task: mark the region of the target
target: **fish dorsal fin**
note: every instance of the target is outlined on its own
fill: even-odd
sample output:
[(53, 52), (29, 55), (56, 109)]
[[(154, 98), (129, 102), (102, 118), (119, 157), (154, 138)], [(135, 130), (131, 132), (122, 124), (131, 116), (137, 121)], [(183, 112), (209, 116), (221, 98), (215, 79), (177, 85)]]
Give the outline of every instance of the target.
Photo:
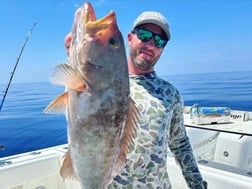
[(118, 175), (125, 165), (126, 160), (126, 156), (129, 150), (129, 145), (134, 142), (133, 141), (139, 120), (139, 112), (136, 106), (134, 101), (130, 98), (129, 103), (129, 108), (127, 116), (126, 124), (123, 136), (121, 140), (121, 142), (120, 147), (121, 147), (119, 155), (115, 165), (112, 173), (109, 179), (108, 178), (108, 183), (110, 183), (115, 176)]
[(65, 92), (64, 93), (57, 97), (45, 108), (44, 113), (65, 113), (66, 108), (68, 99), (68, 94), (69, 93)]
[(87, 86), (85, 81), (81, 74), (69, 64), (58, 64), (54, 69), (52, 74), (51, 81), (53, 84), (57, 84), (65, 86), (65, 87), (73, 89), (77, 91), (83, 91), (85, 90)]
[(78, 178), (75, 174), (71, 158), (69, 151), (67, 152), (66, 153), (64, 157), (64, 159), (60, 169), (60, 173), (61, 177), (65, 180), (65, 179), (78, 180)]

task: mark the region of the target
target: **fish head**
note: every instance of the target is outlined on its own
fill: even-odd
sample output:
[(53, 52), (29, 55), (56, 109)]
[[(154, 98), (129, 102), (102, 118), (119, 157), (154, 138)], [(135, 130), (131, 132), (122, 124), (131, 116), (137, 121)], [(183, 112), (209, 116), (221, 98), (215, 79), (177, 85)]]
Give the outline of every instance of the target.
[(125, 53), (125, 49), (122, 35), (117, 25), (116, 16), (114, 11), (111, 11), (109, 14), (102, 18), (97, 20), (95, 14), (94, 10), (90, 3), (85, 3), (76, 13), (73, 27), (72, 32), (72, 40), (70, 48), (69, 63), (73, 65), (79, 72), (87, 83), (92, 89), (98, 90), (102, 90), (109, 87), (112, 83), (115, 77), (123, 77), (125, 78), (128, 74), (127, 62)]

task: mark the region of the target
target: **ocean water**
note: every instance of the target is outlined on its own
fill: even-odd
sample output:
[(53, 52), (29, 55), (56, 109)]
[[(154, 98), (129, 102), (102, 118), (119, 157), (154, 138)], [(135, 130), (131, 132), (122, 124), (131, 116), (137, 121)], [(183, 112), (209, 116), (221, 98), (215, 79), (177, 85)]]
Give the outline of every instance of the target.
[[(6, 146), (4, 150), (0, 150), (0, 157), (26, 152), (53, 146), (67, 143), (67, 132), (66, 121), (64, 115), (58, 115), (44, 114), (43, 111), (50, 101), (64, 91), (64, 87), (55, 86), (47, 82), (40, 82), (36, 83), (12, 83), (0, 114), (0, 145)], [(162, 77), (175, 85), (179, 90), (184, 100), (185, 105), (191, 106), (189, 105), (197, 104), (200, 106), (227, 106), (234, 110), (252, 111), (252, 71), (248, 71), (244, 72), (211, 73), (203, 74), (178, 75), (166, 76)], [(8, 84), (0, 84), (0, 91), (4, 91), (7, 85)], [(3, 95), (0, 98), (1, 101)]]

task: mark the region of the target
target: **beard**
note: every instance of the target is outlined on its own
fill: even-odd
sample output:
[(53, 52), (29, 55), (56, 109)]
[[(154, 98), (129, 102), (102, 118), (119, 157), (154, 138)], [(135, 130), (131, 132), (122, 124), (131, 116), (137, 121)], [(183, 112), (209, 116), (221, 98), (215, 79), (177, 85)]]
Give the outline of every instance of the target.
[(146, 72), (150, 72), (154, 71), (154, 67), (158, 60), (160, 56), (155, 57), (151, 59), (148, 59), (144, 57), (145, 56), (140, 53), (140, 50), (134, 50), (136, 51), (131, 51), (130, 54), (131, 60), (135, 68), (137, 68), (139, 70), (148, 73)]

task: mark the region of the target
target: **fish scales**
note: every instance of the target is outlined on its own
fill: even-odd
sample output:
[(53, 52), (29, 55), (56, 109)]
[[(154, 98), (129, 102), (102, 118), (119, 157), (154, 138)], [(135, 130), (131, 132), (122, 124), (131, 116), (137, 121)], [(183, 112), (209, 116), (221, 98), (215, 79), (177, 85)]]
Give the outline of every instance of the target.
[(46, 113), (65, 113), (68, 125), (68, 151), (65, 157), (61, 170), (61, 175), (64, 179), (71, 178), (75, 178), (79, 180), (82, 189), (103, 189), (124, 166), (129, 144), (133, 139), (138, 120), (138, 112), (133, 101), (130, 97), (129, 80), (127, 63), (124, 44), (122, 36), (117, 26), (115, 12), (111, 11), (108, 15), (96, 21), (95, 13), (90, 3), (84, 3), (75, 15), (72, 31), (72, 39), (70, 47), (68, 64), (59, 64), (54, 70), (51, 79), (53, 83), (65, 86), (65, 92), (51, 102), (45, 110)]

